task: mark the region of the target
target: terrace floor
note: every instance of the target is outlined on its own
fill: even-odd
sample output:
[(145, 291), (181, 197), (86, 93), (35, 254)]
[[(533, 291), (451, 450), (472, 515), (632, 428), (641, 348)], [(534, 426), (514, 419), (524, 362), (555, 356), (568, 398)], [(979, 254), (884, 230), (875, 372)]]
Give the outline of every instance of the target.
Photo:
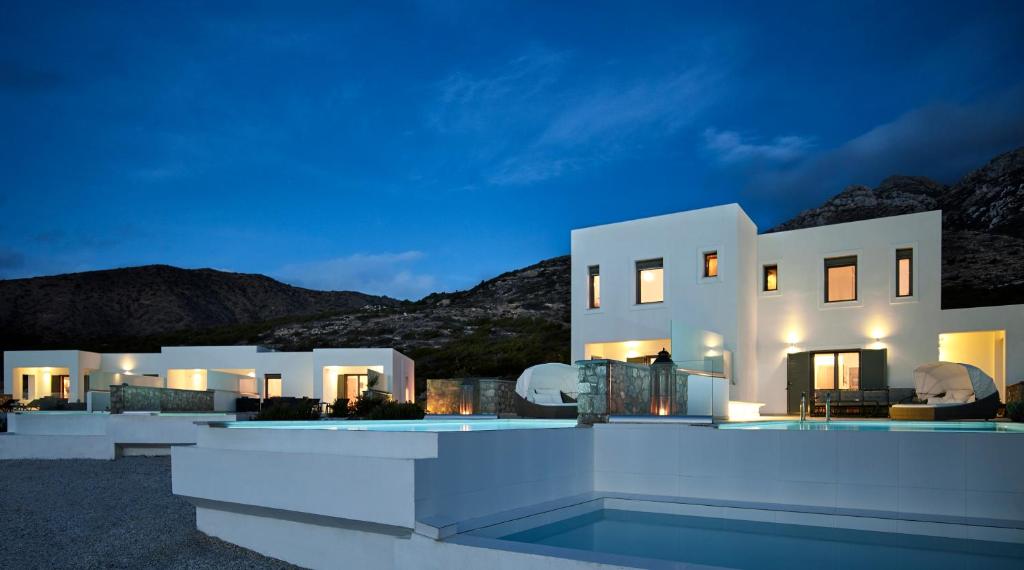
[(116, 460), (0, 461), (0, 487), (3, 499), (0, 511), (0, 536), (4, 536), (4, 549), (0, 557), (0, 567), (28, 569), (41, 568), (105, 568), (272, 569), (296, 568), (287, 564), (206, 536), (196, 530), (195, 510), (187, 501), (171, 494), (170, 457), (132, 457)]

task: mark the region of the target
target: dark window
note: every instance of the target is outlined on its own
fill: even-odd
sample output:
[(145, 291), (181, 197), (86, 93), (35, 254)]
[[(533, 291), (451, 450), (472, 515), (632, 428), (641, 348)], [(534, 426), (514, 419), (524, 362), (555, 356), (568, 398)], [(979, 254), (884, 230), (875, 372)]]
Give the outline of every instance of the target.
[(857, 300), (857, 256), (846, 256), (826, 259), (824, 264), (825, 276), (824, 298), (826, 303)]
[(909, 248), (896, 249), (896, 297), (908, 297), (913, 295), (913, 249)]
[(764, 265), (763, 270), (763, 291), (778, 291), (778, 268), (776, 264), (771, 264), (769, 265)]
[(600, 308), (601, 304), (600, 273), (599, 266), (595, 265), (588, 268), (588, 288), (589, 292), (588, 307), (592, 309)]
[(22, 400), (27, 402), (29, 400), (30, 386), (30, 382), (33, 376), (29, 375), (22, 375)]
[(703, 253), (703, 275), (705, 278), (718, 277), (718, 256), (717, 251), (712, 251)]
[(637, 304), (659, 303), (664, 300), (663, 260), (660, 258), (636, 262), (636, 300)]

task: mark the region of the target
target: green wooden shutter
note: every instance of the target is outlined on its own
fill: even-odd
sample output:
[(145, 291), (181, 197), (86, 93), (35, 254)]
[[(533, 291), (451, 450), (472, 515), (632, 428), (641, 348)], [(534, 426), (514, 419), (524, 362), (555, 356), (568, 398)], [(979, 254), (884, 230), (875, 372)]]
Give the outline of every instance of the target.
[(811, 356), (809, 352), (789, 353), (787, 360), (787, 413), (798, 414), (800, 410), (801, 395), (806, 392), (809, 406), (813, 401), (813, 395), (811, 387)]
[(888, 387), (887, 376), (887, 349), (871, 350), (865, 349), (860, 351), (860, 390), (869, 390), (884, 389)]

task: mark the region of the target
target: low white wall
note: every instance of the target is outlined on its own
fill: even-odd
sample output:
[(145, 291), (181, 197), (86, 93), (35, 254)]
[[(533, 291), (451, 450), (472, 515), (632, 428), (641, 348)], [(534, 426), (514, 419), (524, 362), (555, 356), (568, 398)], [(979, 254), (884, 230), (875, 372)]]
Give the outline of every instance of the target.
[(220, 412), (226, 411), (229, 412), (234, 412), (236, 409), (236, 402), (241, 393), (234, 391), (214, 390), (214, 410)]
[(63, 413), (39, 412), (8, 413), (8, 432), (24, 435), (44, 435), (101, 436), (106, 434), (107, 414), (98, 413), (94, 414), (78, 412)]
[(693, 426), (607, 424), (594, 426), (594, 489), (598, 492), (634, 493), (703, 499), (794, 505), (822, 509), (851, 509), (911, 518), (930, 517), (968, 517), (1024, 522), (1024, 453), (1024, 435), (994, 433), (740, 430), (724, 430)]
[(110, 396), (109, 392), (93, 391), (89, 391), (86, 398), (87, 410), (91, 412), (98, 412), (109, 411), (110, 405)]
[(216, 421), (232, 421), (237, 417), (233, 414), (184, 414), (164, 415), (148, 414), (64, 413), (27, 412), (8, 415), (10, 432), (0, 439), (0, 459), (30, 458), (49, 459), (67, 459), (80, 458), (113, 459), (118, 446), (130, 447), (135, 446), (152, 447), (195, 444), (197, 440), (197, 422)]
[(85, 436), (71, 437), (60, 435), (24, 435), (7, 433), (0, 435), (0, 460), (35, 459), (95, 459), (110, 460), (114, 459), (115, 449), (106, 436)]
[(434, 526), (544, 502), (591, 491), (593, 482), (592, 459), (593, 450), (591, 430), (585, 428), (567, 429), (534, 429), (439, 433), (437, 458), (416, 461), (416, 515), (418, 520), (430, 520)]
[(175, 494), (225, 503), (263, 507), (287, 511), (411, 528), (416, 524), (413, 503), (414, 481), (414, 460), (365, 457), (358, 458), (330, 453), (301, 453), (266, 451), (255, 452), (195, 447), (178, 447), (172, 450), (172, 489)]

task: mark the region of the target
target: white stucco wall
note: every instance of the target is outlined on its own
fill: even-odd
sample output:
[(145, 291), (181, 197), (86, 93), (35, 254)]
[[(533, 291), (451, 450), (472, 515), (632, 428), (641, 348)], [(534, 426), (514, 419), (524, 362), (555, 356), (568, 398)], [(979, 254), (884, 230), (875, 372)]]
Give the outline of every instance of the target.
[[(922, 213), (760, 235), (758, 239), (758, 273), (764, 264), (777, 263), (779, 268), (779, 290), (773, 294), (758, 291), (757, 344), (759, 386), (757, 400), (767, 403), (762, 412), (783, 413), (786, 407), (786, 352), (834, 349), (887, 348), (889, 387), (913, 387), (913, 368), (936, 359), (941, 307), (941, 211)], [(826, 304), (824, 300), (824, 259), (845, 255), (857, 255), (858, 301)], [(895, 298), (895, 249), (903, 247), (914, 248), (914, 295), (910, 298)]]
[[(100, 354), (76, 350), (41, 350), (39, 351), (4, 351), (4, 389), (20, 400), (21, 392), (21, 378), (16, 369), (21, 368), (66, 368), (70, 377), (69, 401), (84, 401), (84, 375), (91, 369), (100, 368)], [(29, 400), (49, 395), (49, 386), (43, 386), (41, 379), (37, 377), (30, 387)]]
[[(586, 358), (585, 346), (590, 343), (672, 338), (673, 344), (699, 337), (705, 331), (721, 334), (733, 358), (732, 399), (766, 402), (764, 413), (786, 412), (786, 357), (789, 352), (850, 349), (887, 349), (889, 387), (913, 387), (913, 368), (938, 359), (938, 334), (950, 332), (1005, 330), (1005, 385), (1024, 379), (1024, 305), (943, 311), (941, 305), (941, 212), (937, 211), (759, 235), (756, 227), (736, 204), (709, 208), (572, 231), (572, 360)], [(840, 303), (824, 303), (824, 259), (849, 255), (857, 255), (858, 300)], [(663, 303), (642, 306), (635, 303), (635, 261), (660, 257), (664, 260), (665, 292)], [(913, 247), (913, 297), (896, 298), (896, 249)], [(602, 307), (589, 310), (588, 267), (600, 265)], [(719, 251), (719, 278), (702, 280), (702, 252)], [(778, 265), (778, 291), (762, 292), (763, 265)], [(672, 348), (676, 361), (694, 358), (692, 343)]]
[[(724, 336), (725, 349), (734, 351), (734, 399), (754, 393), (753, 322), (757, 316), (750, 298), (752, 273), (750, 251), (756, 247), (756, 227), (736, 203), (715, 207), (576, 230), (572, 231), (572, 324), (571, 357), (573, 361), (585, 358), (584, 348), (587, 343), (669, 338), (673, 327), (716, 332)], [(635, 278), (636, 261), (662, 257), (664, 265), (664, 301), (658, 304), (636, 305)], [(588, 266), (599, 265), (601, 278), (601, 308), (588, 309)], [(718, 278), (705, 279), (701, 270), (705, 251), (718, 251)]]
[[(37, 367), (67, 368), (71, 377), (71, 401), (85, 401), (83, 376), (91, 370), (102, 370), (104, 379), (128, 371), (133, 375), (156, 374), (171, 381), (183, 375), (190, 377), (196, 369), (202, 378), (200, 384), (213, 383), (207, 387), (236, 392), (231, 379), (241, 378), (236, 372), (214, 372), (218, 370), (239, 371), (254, 371), (256, 391), (263, 397), (265, 388), (264, 379), (267, 374), (281, 374), (283, 397), (323, 397), (323, 366), (358, 365), (378, 369), (385, 375), (384, 384), (379, 388), (391, 391), (400, 402), (415, 398), (412, 387), (414, 380), (414, 362), (406, 356), (392, 349), (360, 348), (318, 349), (308, 352), (278, 352), (264, 351), (255, 346), (199, 346), (195, 347), (164, 347), (157, 353), (112, 353), (102, 354), (73, 350), (5, 351), (4, 386), (20, 390), (20, 377), (15, 377), (18, 368)], [(36, 385), (42, 381), (33, 384), (32, 398), (37, 397)]]

